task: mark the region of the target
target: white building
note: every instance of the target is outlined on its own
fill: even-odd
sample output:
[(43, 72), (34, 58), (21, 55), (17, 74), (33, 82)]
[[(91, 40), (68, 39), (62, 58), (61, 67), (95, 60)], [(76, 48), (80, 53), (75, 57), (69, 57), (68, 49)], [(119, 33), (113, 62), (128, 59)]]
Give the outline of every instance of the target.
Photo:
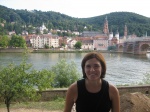
[(22, 35), (28, 35), (28, 33), (25, 29), (23, 32), (22, 30)]
[(94, 50), (93, 41), (92, 39), (84, 39), (86, 40), (82, 40), (82, 44), (81, 48), (87, 50)]
[(43, 22), (43, 25), (38, 29), (40, 29), (40, 33), (43, 34), (44, 30), (48, 31), (48, 30), (44, 24)]
[(59, 47), (59, 38), (56, 34), (54, 37), (53, 35), (50, 41), (50, 46), (54, 46), (52, 47), (57, 48)]
[(80, 33), (76, 31), (73, 31), (72, 34), (79, 35)]
[(56, 48), (59, 47), (59, 41), (57, 36), (53, 36), (49, 34), (44, 34), (42, 35), (32, 35), (28, 38), (30, 38), (30, 43), (31, 43), (33, 48), (45, 48), (45, 45), (47, 45), (47, 46)]
[(74, 48), (74, 44), (75, 45), (77, 41), (74, 39), (72, 39), (67, 42), (68, 44), (68, 48)]
[(94, 49), (99, 50), (107, 50), (108, 48), (108, 39), (102, 38), (101, 39), (97, 39), (93, 40)]

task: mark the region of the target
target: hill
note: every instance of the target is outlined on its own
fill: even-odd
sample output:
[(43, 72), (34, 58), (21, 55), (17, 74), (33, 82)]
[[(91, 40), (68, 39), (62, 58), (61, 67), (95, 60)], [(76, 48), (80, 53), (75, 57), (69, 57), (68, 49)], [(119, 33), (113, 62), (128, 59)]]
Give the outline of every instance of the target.
[[(93, 31), (102, 31), (104, 23), (105, 18), (107, 17), (108, 22), (110, 31), (113, 31), (114, 33), (118, 30), (121, 36), (123, 36), (124, 26), (127, 25), (128, 29), (128, 34), (132, 34), (134, 33), (138, 36), (142, 36), (146, 34), (147, 31), (147, 35), (150, 35), (150, 18), (134, 13), (128, 12), (114, 12), (106, 14), (99, 16), (88, 18), (74, 18), (64, 14), (62, 14), (58, 12), (49, 11), (45, 12), (35, 10), (31, 11), (25, 10), (16, 10), (5, 7), (0, 5), (0, 23), (4, 23), (5, 25), (4, 29), (0, 24), (0, 32), (6, 31), (4, 32), (15, 30), (17, 34), (21, 33), (24, 30), (30, 31), (33, 30), (34, 27), (38, 27), (42, 25), (44, 23), (49, 30), (52, 29), (68, 30), (75, 31), (83, 32), (84, 30)], [(87, 29), (83, 29), (86, 25)]]
[(128, 29), (128, 34), (132, 34), (134, 33), (139, 36), (142, 36), (146, 34), (146, 31), (149, 36), (150, 34), (150, 18), (148, 18), (138, 14), (129, 12), (113, 12), (111, 13), (110, 13), (100, 16), (89, 18), (82, 19), (83, 21), (89, 23), (87, 24), (91, 24), (97, 29), (101, 29), (101, 31), (103, 27), (100, 26), (98, 26), (103, 24), (105, 18), (107, 17), (108, 22), (110, 31), (116, 32), (118, 30), (121, 35), (123, 35), (124, 31), (124, 26), (127, 25)]

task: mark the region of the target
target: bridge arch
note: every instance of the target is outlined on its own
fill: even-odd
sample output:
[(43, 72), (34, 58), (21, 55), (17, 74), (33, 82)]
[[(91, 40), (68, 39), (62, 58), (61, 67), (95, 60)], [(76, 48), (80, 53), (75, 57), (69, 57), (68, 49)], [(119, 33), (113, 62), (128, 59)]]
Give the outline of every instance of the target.
[(150, 48), (150, 38), (147, 38), (147, 40), (142, 38), (143, 39), (139, 39), (138, 41), (138, 39), (134, 41), (128, 41), (124, 42), (123, 47), (124, 47), (123, 50), (124, 53), (141, 54), (146, 54), (147, 52)]
[(123, 51), (123, 44), (119, 44), (118, 47), (118, 51)]
[(150, 46), (150, 44), (146, 43), (145, 44), (141, 44), (140, 47), (140, 51), (147, 51)]
[(133, 44), (129, 44), (126, 49), (128, 49), (125, 51), (129, 52), (133, 52)]

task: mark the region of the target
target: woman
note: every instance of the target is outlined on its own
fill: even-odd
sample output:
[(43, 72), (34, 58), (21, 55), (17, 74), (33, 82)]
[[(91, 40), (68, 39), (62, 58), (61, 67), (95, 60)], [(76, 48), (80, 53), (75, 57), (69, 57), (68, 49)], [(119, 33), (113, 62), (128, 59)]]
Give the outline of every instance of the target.
[(71, 85), (70, 86), (68, 89), (66, 97), (65, 107), (64, 112), (71, 112), (74, 102), (76, 106), (76, 112), (109, 112), (110, 110), (113, 112), (120, 112), (120, 104), (119, 93), (117, 88), (111, 84), (109, 84), (106, 80), (102, 79), (105, 77), (106, 71), (106, 63), (102, 54), (95, 52), (91, 52), (87, 54), (86, 54), (82, 61), (81, 66), (82, 67), (83, 79), (79, 80)]

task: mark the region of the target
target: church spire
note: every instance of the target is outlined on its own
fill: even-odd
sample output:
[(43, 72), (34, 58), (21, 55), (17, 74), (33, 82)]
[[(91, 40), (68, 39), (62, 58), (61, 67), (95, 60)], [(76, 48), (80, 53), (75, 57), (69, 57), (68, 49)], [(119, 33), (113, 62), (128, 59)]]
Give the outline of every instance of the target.
[(127, 27), (125, 23), (124, 32), (124, 36), (127, 37)]
[(106, 17), (104, 23), (103, 33), (108, 35), (109, 33), (108, 23), (107, 16)]

